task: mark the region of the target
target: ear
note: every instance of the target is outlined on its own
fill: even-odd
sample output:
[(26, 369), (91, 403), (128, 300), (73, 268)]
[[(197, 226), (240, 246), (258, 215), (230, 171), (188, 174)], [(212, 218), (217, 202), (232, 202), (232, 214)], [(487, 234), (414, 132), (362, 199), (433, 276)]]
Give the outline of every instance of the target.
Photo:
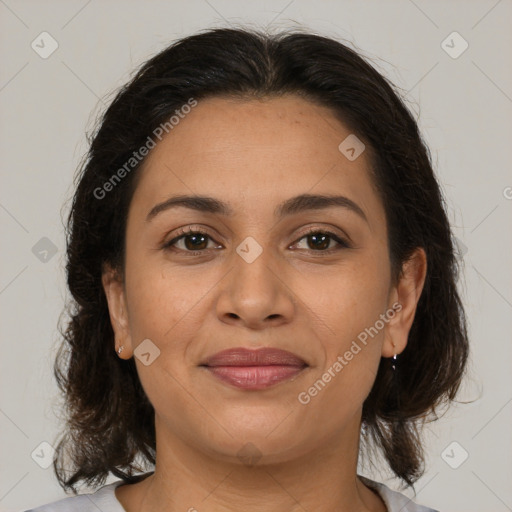
[(391, 290), (390, 295), (389, 310), (395, 311), (394, 316), (389, 315), (390, 319), (386, 325), (384, 342), (382, 349), (382, 357), (392, 357), (396, 354), (400, 354), (405, 348), (407, 344), (409, 332), (413, 322), (418, 302), (422, 292), (425, 280), (427, 268), (427, 260), (425, 252), (423, 248), (417, 248), (403, 265), (397, 282)]
[(124, 282), (118, 271), (114, 270), (109, 266), (104, 265), (102, 275), (102, 284), (107, 300), (111, 324), (115, 335), (115, 345), (112, 350), (116, 350), (123, 345), (123, 351), (119, 354), (119, 358), (128, 359), (133, 355), (132, 343), (129, 326)]

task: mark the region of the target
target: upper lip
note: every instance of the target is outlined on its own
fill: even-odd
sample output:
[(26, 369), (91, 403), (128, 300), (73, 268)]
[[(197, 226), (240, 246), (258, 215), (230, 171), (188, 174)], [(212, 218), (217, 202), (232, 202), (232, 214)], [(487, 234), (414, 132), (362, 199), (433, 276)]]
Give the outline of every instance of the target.
[(201, 365), (210, 367), (221, 366), (262, 366), (275, 365), (298, 366), (307, 366), (306, 362), (298, 356), (288, 351), (268, 347), (257, 349), (249, 349), (242, 347), (227, 349), (217, 353), (207, 358)]

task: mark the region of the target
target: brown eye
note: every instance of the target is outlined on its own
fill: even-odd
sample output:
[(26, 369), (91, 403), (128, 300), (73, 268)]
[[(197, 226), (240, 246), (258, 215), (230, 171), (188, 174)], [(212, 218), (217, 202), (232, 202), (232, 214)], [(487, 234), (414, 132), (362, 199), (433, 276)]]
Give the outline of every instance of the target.
[(321, 250), (329, 248), (330, 242), (332, 240), (329, 236), (324, 234), (319, 233), (317, 234), (311, 234), (306, 237), (310, 243), (310, 247), (314, 249), (319, 249)]
[(207, 233), (200, 231), (194, 231), (190, 230), (174, 238), (163, 246), (166, 249), (175, 249), (179, 251), (189, 252), (200, 251), (204, 251), (210, 248), (217, 248), (220, 246), (215, 245), (208, 247), (208, 243), (213, 241)]
[(197, 250), (206, 249), (208, 237), (203, 234), (200, 233), (196, 234), (192, 234), (182, 237), (184, 242), (185, 247), (189, 250)]
[[(332, 250), (349, 247), (348, 243), (343, 240), (334, 233), (321, 231), (312, 231), (301, 238), (295, 245), (296, 248), (301, 241), (302, 240), (306, 240), (307, 247), (297, 247), (299, 248), (309, 250), (315, 252), (329, 252)], [(332, 242), (336, 242), (333, 245)]]

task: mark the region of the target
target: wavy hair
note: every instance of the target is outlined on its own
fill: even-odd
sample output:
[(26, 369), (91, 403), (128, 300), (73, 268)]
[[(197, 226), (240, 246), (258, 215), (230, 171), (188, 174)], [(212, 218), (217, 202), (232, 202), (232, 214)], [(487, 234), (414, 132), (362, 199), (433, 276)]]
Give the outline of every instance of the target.
[(385, 208), (392, 275), (397, 279), (402, 265), (418, 246), (425, 250), (428, 263), (427, 275), (405, 351), (400, 355), (396, 378), (389, 359), (382, 358), (373, 388), (363, 405), (362, 421), (373, 445), (381, 451), (394, 474), (411, 486), (423, 473), (423, 450), (420, 440), (421, 426), (427, 418), (434, 418), (438, 408), (454, 400), (464, 374), (468, 351), (465, 315), (456, 286), (458, 266), (443, 197), (433, 171), (430, 154), (420, 134), (418, 127), (396, 88), (356, 51), (331, 38), (297, 31), (272, 35), (248, 29), (210, 29), (181, 39), (148, 60), (120, 90), (102, 116), (90, 141), (90, 147), (76, 178), (76, 186), (67, 223), (67, 283), (73, 299), (67, 304), (69, 317), (54, 365), (54, 373), (65, 402), (66, 426), (59, 438), (53, 467), (61, 486), (77, 492), (74, 486), (81, 481), (89, 485), (102, 485), (110, 472), (130, 484), (139, 478), (134, 472), (142, 470), (136, 459), (147, 465), (156, 463), (154, 411), (139, 381), (134, 360), (121, 360), (114, 351), (114, 336), (101, 279), (104, 264), (123, 272), (127, 215), (142, 160), (108, 191), (108, 199), (101, 199), (98, 190), (133, 156), (158, 126), (190, 100), (217, 96), (251, 98), (294, 94), (327, 107), (367, 145), (371, 159), (371, 177)]

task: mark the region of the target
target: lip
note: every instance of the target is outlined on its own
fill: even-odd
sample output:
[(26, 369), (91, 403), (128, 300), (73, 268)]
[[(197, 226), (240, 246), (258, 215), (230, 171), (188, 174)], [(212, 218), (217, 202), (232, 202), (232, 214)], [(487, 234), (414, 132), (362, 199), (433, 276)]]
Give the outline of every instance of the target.
[(206, 359), (202, 365), (211, 367), (222, 366), (268, 366), (272, 365), (295, 366), (303, 366), (307, 363), (298, 356), (288, 351), (274, 348), (266, 347), (258, 349), (249, 349), (241, 347), (224, 350), (213, 355)]
[(294, 377), (304, 370), (308, 365), (303, 359), (292, 353), (281, 349), (265, 348), (253, 350), (241, 347), (222, 351), (210, 356), (201, 366), (214, 376), (224, 382), (239, 388), (256, 390), (264, 389)]

